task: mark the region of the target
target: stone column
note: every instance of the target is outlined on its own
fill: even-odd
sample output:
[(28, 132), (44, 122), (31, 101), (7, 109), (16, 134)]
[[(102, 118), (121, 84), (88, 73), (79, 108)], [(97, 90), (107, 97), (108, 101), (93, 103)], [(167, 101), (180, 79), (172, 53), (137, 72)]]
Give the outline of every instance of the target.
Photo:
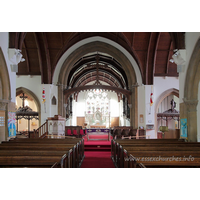
[(64, 114), (63, 112), (65, 119), (66, 117), (66, 109), (68, 105), (69, 104), (64, 104)]
[(137, 128), (138, 126), (138, 93), (137, 89), (138, 85), (137, 83), (134, 85), (132, 85), (131, 90), (132, 94), (131, 95), (131, 102), (128, 103), (131, 104), (131, 107), (129, 107), (130, 109), (130, 126), (133, 126), (133, 128)]
[(181, 106), (182, 110), (180, 110), (184, 113), (179, 117), (181, 118), (185, 118), (186, 116), (187, 120), (188, 126), (187, 125), (188, 129), (188, 141), (191, 142), (197, 142), (197, 108), (198, 100), (191, 100), (183, 99), (185, 105), (183, 107), (183, 105)]
[(63, 90), (63, 86), (64, 85), (60, 84), (58, 86), (58, 115), (65, 117), (62, 115), (64, 115), (63, 110), (63, 97), (64, 99)]

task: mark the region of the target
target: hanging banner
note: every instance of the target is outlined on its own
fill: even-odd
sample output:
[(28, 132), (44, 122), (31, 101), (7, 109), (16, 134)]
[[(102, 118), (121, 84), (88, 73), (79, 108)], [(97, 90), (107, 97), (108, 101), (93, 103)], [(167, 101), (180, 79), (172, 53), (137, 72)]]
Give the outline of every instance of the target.
[(44, 110), (46, 114), (46, 101), (45, 88), (43, 88), (42, 95), (42, 103), (44, 103)]
[(187, 119), (181, 119), (181, 129), (180, 138), (187, 138)]
[(15, 114), (17, 113), (13, 112), (8, 112), (8, 137), (11, 137), (16, 136), (16, 132), (15, 119)]

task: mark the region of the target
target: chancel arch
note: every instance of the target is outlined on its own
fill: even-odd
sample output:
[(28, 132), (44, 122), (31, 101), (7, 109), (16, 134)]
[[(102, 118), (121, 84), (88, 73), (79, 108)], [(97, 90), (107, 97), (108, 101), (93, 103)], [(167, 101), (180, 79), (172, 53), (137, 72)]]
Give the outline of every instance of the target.
[(109, 44), (102, 42), (98, 41), (94, 41), (83, 45), (78, 48), (69, 55), (64, 62), (62, 66), (60, 71), (57, 86), (58, 84), (58, 114), (63, 115), (64, 115), (65, 111), (64, 106), (65, 102), (66, 104), (63, 91), (68, 88), (68, 80), (70, 77), (70, 72), (72, 69), (75, 63), (87, 54), (89, 54), (95, 52), (101, 52), (109, 55), (118, 61), (121, 65), (127, 77), (128, 86), (127, 90), (131, 91), (131, 100), (129, 101), (131, 106), (131, 122), (132, 126), (137, 127), (138, 119), (137, 121), (138, 116), (137, 111), (137, 93), (138, 77), (136, 77), (136, 74), (131, 62), (130, 61), (120, 50), (113, 46)]

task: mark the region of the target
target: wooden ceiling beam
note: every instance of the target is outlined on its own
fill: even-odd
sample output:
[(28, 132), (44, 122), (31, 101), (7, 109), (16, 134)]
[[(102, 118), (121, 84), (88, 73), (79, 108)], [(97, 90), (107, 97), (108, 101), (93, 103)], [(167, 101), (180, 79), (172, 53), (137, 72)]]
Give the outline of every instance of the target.
[(25, 55), (26, 59), (25, 58), (27, 67), (27, 72), (30, 73), (30, 67), (28, 54), (26, 48), (26, 44), (24, 39), (23, 44), (25, 48), (24, 51), (25, 51)]
[(38, 38), (37, 33), (34, 32), (34, 34), (33, 32), (34, 36), (37, 48), (38, 57), (39, 61), (39, 65), (41, 76), (41, 83), (44, 83), (43, 70), (42, 63), (41, 48), (40, 47)]
[(23, 32), (20, 34), (19, 45), (19, 49), (22, 50), (22, 46), (26, 35), (28, 33)]
[(77, 92), (87, 90), (100, 89), (104, 89), (110, 91), (115, 91), (116, 93), (120, 93), (124, 94), (127, 98), (129, 104), (131, 101), (131, 93), (132, 95), (131, 91), (123, 89), (124, 88), (113, 87), (115, 86), (99, 85), (85, 85), (87, 86), (82, 86), (74, 88), (69, 89), (65, 89), (63, 92), (63, 93), (65, 97), (65, 101), (67, 101), (68, 97), (75, 92)]
[(168, 56), (166, 64), (166, 74), (168, 74), (169, 66), (169, 61), (170, 63), (169, 59), (170, 60), (171, 51), (170, 51), (172, 47), (173, 43), (171, 39), (170, 48), (169, 46)]
[(133, 47), (134, 43), (134, 39), (135, 33), (133, 31), (132, 36), (131, 47)]
[(154, 57), (153, 66), (153, 76), (155, 73), (155, 68), (157, 55), (157, 51), (160, 38), (161, 33), (159, 31), (156, 41), (156, 45), (154, 53)]
[[(100, 75), (99, 77), (99, 81), (100, 80), (116, 87), (122, 86), (117, 82), (117, 80), (114, 81), (114, 82), (110, 79), (103, 76), (105, 75)], [(80, 85), (84, 86), (83, 85), (87, 84), (87, 83), (97, 79), (93, 78), (97, 76), (95, 74), (94, 76), (93, 74), (92, 78), (91, 80), (91, 76), (89, 81), (89, 79), (85, 79), (85, 76), (80, 79), (76, 84), (74, 87), (79, 87)]]
[(43, 33), (42, 37), (43, 35), (43, 37), (45, 52), (47, 64), (47, 74), (48, 84), (50, 84), (52, 82), (51, 77), (51, 65), (50, 56), (48, 44), (47, 37), (46, 33)]
[(151, 32), (148, 45), (148, 48), (146, 60), (146, 71), (145, 69), (146, 77), (145, 84), (148, 85), (149, 83), (148, 77), (149, 67), (149, 57), (151, 44), (152, 38), (152, 32)]

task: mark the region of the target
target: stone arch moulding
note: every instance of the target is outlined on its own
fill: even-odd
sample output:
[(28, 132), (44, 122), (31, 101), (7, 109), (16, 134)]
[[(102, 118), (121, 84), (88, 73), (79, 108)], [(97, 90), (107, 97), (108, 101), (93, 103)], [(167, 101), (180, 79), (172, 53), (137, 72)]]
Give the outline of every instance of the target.
[(157, 115), (158, 109), (162, 101), (168, 96), (173, 95), (179, 98), (179, 90), (174, 88), (170, 88), (172, 89), (169, 89), (160, 94), (160, 95), (157, 99), (155, 103), (154, 111), (155, 115), (154, 118), (155, 116), (155, 127), (154, 125), (155, 129), (155, 133), (157, 136), (157, 130), (158, 132), (157, 127)]
[(10, 102), (11, 98), (11, 93), (10, 80), (8, 71), (6, 63), (1, 47), (0, 48), (0, 79), (2, 83), (2, 98), (0, 98), (0, 99), (5, 100), (9, 100)]
[(28, 89), (23, 87), (20, 87), (16, 89), (16, 96), (20, 95), (19, 94), (24, 92), (24, 93), (28, 95), (33, 99), (34, 99), (34, 100), (36, 104), (37, 109), (39, 114), (39, 127), (41, 124), (41, 107), (40, 102), (38, 98), (32, 91)]
[(186, 75), (184, 90), (184, 95), (183, 102), (180, 106), (181, 115), (180, 118), (187, 118), (188, 128), (188, 141), (192, 141), (196, 142), (197, 140), (197, 111), (198, 97), (198, 93), (200, 78), (200, 38), (199, 38), (195, 46), (192, 54), (190, 59)]
[(141, 83), (141, 74), (137, 72), (137, 77), (136, 75), (135, 66), (132, 65), (132, 63), (128, 57), (121, 51), (114, 46), (110, 44), (100, 41), (93, 41), (95, 42), (90, 42), (83, 45), (76, 49), (64, 60), (58, 76), (58, 114), (63, 116), (65, 115), (64, 106), (64, 96), (63, 91), (65, 88), (67, 84), (67, 79), (72, 66), (73, 66), (75, 62), (88, 53), (94, 52), (97, 51), (109, 54), (110, 55), (116, 59), (122, 66), (127, 76), (128, 80), (128, 86), (132, 93), (131, 100), (131, 104), (134, 105), (131, 109), (131, 119), (132, 119), (131, 123), (134, 127), (136, 126), (137, 128), (137, 110), (138, 112), (137, 105), (138, 105), (137, 100), (137, 88), (135, 87), (138, 83), (138, 79)]
[[(8, 111), (12, 110), (13, 111), (15, 110), (14, 103), (15, 102), (11, 102), (11, 90), (10, 79), (8, 70), (4, 55), (2, 50), (0, 46), (0, 80), (1, 84), (0, 93), (0, 110), (4, 110), (3, 111), (5, 114), (5, 122), (7, 122), (8, 118)], [(1, 139), (6, 140), (8, 137), (8, 123), (5, 123), (5, 131), (2, 131), (0, 134)]]
[[(106, 46), (108, 46), (111, 48), (106, 50), (109, 51), (108, 55), (109, 53), (112, 57), (111, 52), (113, 48), (117, 49), (120, 53), (121, 56), (123, 54), (130, 63), (135, 72), (137, 80), (138, 85), (142, 84), (142, 76), (138, 65), (134, 59), (128, 51), (121, 46), (115, 42), (106, 38), (105, 38), (98, 36), (94, 36), (96, 37), (92, 37), (85, 39), (84, 39), (79, 42), (78, 42), (68, 49), (63, 55), (58, 62), (56, 66), (55, 70), (53, 74), (53, 81), (52, 79), (53, 84), (57, 84), (60, 81), (59, 78), (61, 70), (66, 62), (66, 59), (74, 52), (79, 48), (85, 46), (85, 47), (90, 43), (97, 42), (102, 43), (105, 45), (104, 50), (106, 49)], [(85, 49), (83, 49), (83, 54), (82, 56), (86, 54), (88, 52), (84, 53)], [(96, 46), (96, 50), (93, 51), (97, 51), (97, 47)], [(118, 57), (115, 56), (115, 58), (118, 58)], [(80, 56), (79, 58), (81, 58)], [(118, 60), (120, 59), (116, 59)]]

